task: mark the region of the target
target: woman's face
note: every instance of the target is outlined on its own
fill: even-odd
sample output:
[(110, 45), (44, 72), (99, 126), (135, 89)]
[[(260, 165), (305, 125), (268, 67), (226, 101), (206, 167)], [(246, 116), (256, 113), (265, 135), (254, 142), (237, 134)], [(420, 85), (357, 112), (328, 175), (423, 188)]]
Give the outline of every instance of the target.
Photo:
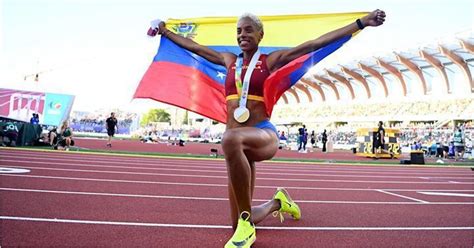
[(239, 21), (237, 25), (237, 40), (238, 44), (242, 51), (249, 51), (254, 49), (257, 47), (263, 36), (263, 31), (259, 31), (256, 26), (254, 22), (250, 19), (248, 18), (244, 18)]

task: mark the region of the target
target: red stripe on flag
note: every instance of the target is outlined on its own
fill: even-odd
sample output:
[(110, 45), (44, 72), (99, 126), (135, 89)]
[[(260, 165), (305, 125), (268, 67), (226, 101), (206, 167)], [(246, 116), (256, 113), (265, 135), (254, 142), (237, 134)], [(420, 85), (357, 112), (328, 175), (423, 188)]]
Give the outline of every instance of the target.
[(153, 62), (147, 70), (135, 92), (134, 98), (148, 98), (179, 107), (195, 112), (223, 123), (226, 123), (226, 113), (225, 91), (223, 86), (216, 82), (208, 76), (195, 68), (169, 62), (160, 61), (158, 62)]
[(310, 58), (310, 54), (306, 54), (294, 60), (276, 71), (269, 76), (266, 80), (264, 86), (264, 100), (266, 107), (267, 115), (270, 116), (272, 115), (273, 108), (279, 99), (292, 85), (292, 83), (294, 84), (297, 82), (291, 82), (290, 75), (295, 71), (302, 67), (306, 61), (306, 60)]

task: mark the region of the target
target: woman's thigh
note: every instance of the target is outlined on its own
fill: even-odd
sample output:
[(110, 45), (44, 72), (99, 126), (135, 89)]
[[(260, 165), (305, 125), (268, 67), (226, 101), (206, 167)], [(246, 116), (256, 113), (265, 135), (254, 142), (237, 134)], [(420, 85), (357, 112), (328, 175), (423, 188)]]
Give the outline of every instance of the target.
[(227, 130), (224, 135), (223, 145), (225, 150), (240, 147), (244, 152), (246, 156), (249, 161), (260, 161), (272, 158), (276, 152), (278, 148), (278, 138), (276, 134), (272, 130), (268, 129), (261, 129), (253, 127), (244, 127), (240, 128), (236, 128)]

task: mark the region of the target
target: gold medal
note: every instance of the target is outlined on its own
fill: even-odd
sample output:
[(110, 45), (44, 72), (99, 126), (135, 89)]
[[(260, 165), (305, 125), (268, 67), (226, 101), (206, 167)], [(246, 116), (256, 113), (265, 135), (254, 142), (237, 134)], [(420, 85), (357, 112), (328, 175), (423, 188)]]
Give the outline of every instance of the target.
[(237, 122), (242, 123), (246, 122), (249, 118), (250, 114), (249, 110), (245, 107), (238, 107), (238, 108), (234, 110), (234, 118)]

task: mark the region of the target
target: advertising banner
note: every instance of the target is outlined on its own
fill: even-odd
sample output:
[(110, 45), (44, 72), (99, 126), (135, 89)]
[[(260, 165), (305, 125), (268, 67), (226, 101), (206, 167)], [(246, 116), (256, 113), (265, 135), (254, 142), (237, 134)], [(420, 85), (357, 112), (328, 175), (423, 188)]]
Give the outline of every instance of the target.
[(34, 112), (39, 115), (40, 124), (47, 125), (52, 125), (59, 126), (62, 120), (68, 119), (74, 100), (74, 96), (72, 95), (38, 92), (26, 91), (10, 89), (0, 88), (0, 117), (3, 117), (20, 121), (29, 122)]

